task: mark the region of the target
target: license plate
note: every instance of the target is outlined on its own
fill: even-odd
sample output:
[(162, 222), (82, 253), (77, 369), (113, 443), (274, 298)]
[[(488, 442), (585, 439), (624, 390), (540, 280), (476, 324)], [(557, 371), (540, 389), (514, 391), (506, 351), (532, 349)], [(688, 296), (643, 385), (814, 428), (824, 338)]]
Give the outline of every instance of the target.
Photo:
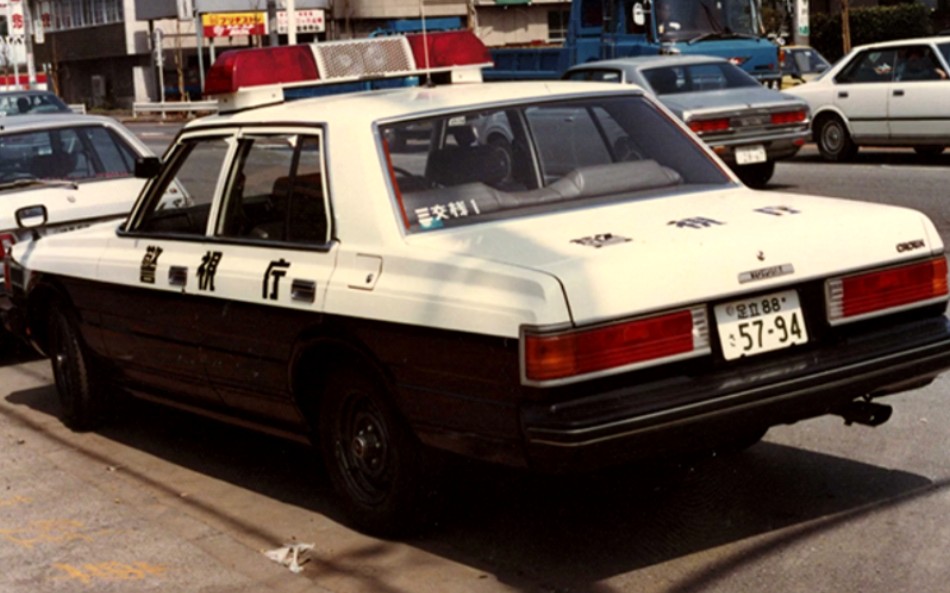
[(799, 299), (796, 291), (790, 290), (749, 299), (740, 300), (718, 305), (714, 309), (720, 341), (724, 356), (727, 360), (732, 360), (745, 356), (751, 356), (788, 347), (797, 344), (807, 343), (808, 337)]
[(736, 147), (734, 151), (735, 158), (738, 165), (743, 165), (764, 162), (767, 160), (767, 156), (766, 151), (763, 145), (753, 145), (749, 146)]

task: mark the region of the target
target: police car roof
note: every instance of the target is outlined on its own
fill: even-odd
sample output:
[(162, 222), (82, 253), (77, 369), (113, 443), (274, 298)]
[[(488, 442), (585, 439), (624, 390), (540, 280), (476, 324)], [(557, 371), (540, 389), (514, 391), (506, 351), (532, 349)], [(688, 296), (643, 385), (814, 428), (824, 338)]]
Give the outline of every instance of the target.
[(600, 94), (643, 94), (637, 87), (612, 83), (562, 81), (468, 83), (430, 87), (424, 86), (357, 92), (294, 100), (221, 115), (213, 115), (190, 122), (187, 127), (210, 125), (275, 122), (285, 123), (290, 122), (309, 123), (346, 121), (355, 124), (399, 119), (428, 113), (458, 110), (509, 103), (517, 103), (535, 100), (552, 100)]

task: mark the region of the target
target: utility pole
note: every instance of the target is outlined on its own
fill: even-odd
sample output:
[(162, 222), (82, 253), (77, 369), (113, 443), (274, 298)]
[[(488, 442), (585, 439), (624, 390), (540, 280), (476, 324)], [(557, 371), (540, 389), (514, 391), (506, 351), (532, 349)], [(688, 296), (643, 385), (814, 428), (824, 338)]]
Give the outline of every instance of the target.
[(273, 47), (279, 45), (277, 13), (277, 0), (267, 0), (266, 9), (268, 33), (268, 45)]
[(851, 49), (850, 27), (849, 20), (849, 5), (848, 0), (841, 0), (842, 37), (844, 55), (848, 54)]

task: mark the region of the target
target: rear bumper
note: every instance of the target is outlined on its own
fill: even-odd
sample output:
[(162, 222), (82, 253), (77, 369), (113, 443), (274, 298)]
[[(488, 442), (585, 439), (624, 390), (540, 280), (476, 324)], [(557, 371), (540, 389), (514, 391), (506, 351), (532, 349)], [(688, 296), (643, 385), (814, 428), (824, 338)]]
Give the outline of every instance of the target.
[(543, 469), (558, 470), (599, 467), (677, 451), (705, 448), (772, 426), (835, 412), (857, 398), (887, 395), (926, 384), (950, 366), (950, 325), (944, 316), (865, 334), (822, 349), (802, 351), (760, 362), (749, 362), (691, 376), (680, 376), (555, 404), (533, 405), (521, 411), (530, 465)]
[(800, 131), (790, 132), (779, 134), (766, 134), (742, 137), (724, 138), (702, 138), (727, 164), (734, 165), (736, 160), (734, 154), (735, 148), (756, 145), (760, 145), (764, 147), (769, 160), (777, 160), (794, 156), (805, 142), (810, 141), (811, 133), (807, 128)]

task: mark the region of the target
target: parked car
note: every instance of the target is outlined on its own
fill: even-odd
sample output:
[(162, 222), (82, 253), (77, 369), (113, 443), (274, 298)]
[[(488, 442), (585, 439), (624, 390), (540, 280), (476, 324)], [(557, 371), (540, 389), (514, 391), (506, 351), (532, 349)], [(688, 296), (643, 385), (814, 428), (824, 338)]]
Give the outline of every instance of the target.
[(0, 117), (29, 114), (72, 113), (71, 108), (52, 92), (39, 90), (22, 90), (20, 91), (8, 91), (0, 92)]
[(792, 46), (782, 46), (779, 51), (779, 63), (782, 74), (781, 88), (786, 89), (813, 80), (821, 75), (829, 69), (831, 65), (817, 50), (809, 46)]
[[(635, 85), (550, 81), (444, 84), (285, 101), (279, 82), (293, 89), (366, 75), (404, 74), (424, 65), (437, 83), (448, 68), (465, 70), (452, 78), (473, 80), (488, 53), (469, 31), (239, 50), (221, 54), (206, 79), (221, 113), (187, 123), (163, 159), (143, 160), (138, 173), (151, 177), (128, 218), (16, 245), (6, 260), (11, 298), (0, 302), (4, 323), (50, 355), (64, 423), (75, 429), (95, 429), (108, 414), (115, 395), (130, 394), (316, 445), (348, 519), (366, 532), (392, 534), (415, 527), (429, 505), (432, 481), (447, 453), (538, 471), (581, 472), (679, 451), (733, 450), (757, 443), (771, 426), (828, 414), (842, 415), (848, 423), (881, 424), (891, 412), (879, 397), (927, 384), (950, 366), (947, 267), (941, 236), (923, 213), (891, 206), (748, 189), (665, 107)], [(500, 124), (511, 133), (510, 154), (474, 133)], [(23, 232), (43, 229), (45, 205), (20, 209)], [(399, 151), (389, 145), (408, 130), (430, 130)], [(166, 194), (178, 179), (192, 201), (168, 204)]]
[(776, 90), (765, 87), (741, 69), (725, 59), (708, 56), (652, 56), (591, 62), (568, 69), (562, 78), (569, 80), (605, 81), (636, 84), (651, 92), (693, 130), (726, 162), (746, 184), (758, 188), (764, 187), (772, 177), (776, 161), (794, 156), (808, 138), (809, 113), (806, 102)]
[(853, 158), (861, 146), (895, 146), (912, 147), (923, 156), (938, 156), (950, 142), (950, 60), (950, 37), (932, 37), (875, 43), (856, 47), (819, 79), (791, 88), (787, 92), (806, 100), (811, 107), (813, 137), (823, 158), (829, 161), (845, 161)]
[(145, 181), (134, 176), (135, 163), (140, 157), (152, 156), (152, 152), (128, 130), (112, 118), (69, 113), (51, 117), (47, 115), (26, 115), (0, 120), (0, 241), (4, 250), (14, 243), (29, 238), (32, 233), (19, 228), (15, 212), (27, 206), (43, 206), (48, 222), (39, 233), (56, 233), (109, 219), (123, 218), (127, 214)]

